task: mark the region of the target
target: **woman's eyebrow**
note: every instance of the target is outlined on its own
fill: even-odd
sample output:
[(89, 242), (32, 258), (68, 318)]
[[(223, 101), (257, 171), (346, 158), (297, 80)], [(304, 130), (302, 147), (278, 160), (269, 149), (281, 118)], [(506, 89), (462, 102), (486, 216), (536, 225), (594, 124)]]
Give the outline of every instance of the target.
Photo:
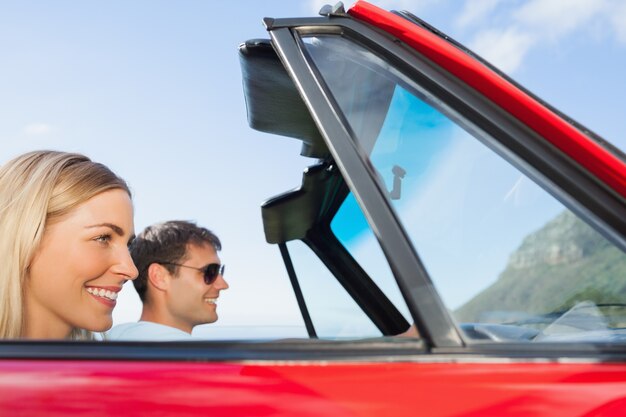
[(98, 224), (92, 225), (84, 227), (87, 229), (92, 228), (103, 227), (107, 227), (113, 230), (117, 235), (122, 236), (124, 235), (124, 232), (123, 228), (111, 223), (102, 223)]

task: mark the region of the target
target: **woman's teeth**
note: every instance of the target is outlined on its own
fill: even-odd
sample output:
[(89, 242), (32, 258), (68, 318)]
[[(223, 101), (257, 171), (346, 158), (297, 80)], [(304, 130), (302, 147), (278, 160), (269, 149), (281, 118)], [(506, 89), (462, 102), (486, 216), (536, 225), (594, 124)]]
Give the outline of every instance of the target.
[(215, 298), (206, 298), (204, 299), (205, 303), (214, 304), (216, 304), (216, 300), (218, 299)]
[(87, 292), (94, 295), (112, 300), (116, 300), (118, 296), (119, 295), (115, 292), (107, 290), (101, 288), (87, 287)]

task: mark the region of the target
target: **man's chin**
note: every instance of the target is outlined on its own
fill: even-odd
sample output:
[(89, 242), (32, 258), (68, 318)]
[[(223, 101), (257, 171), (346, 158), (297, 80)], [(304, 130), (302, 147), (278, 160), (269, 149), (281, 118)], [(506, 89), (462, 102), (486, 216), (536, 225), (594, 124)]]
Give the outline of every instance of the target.
[(209, 324), (214, 323), (218, 320), (218, 316), (216, 315), (214, 315), (204, 322), (204, 324)]

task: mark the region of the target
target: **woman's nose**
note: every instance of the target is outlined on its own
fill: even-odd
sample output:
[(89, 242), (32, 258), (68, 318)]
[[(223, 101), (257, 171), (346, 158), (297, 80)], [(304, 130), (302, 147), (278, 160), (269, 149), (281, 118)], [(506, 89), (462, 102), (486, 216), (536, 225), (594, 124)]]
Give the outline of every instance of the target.
[(125, 278), (129, 280), (134, 280), (139, 274), (138, 270), (133, 261), (129, 251), (127, 248), (122, 248), (119, 261), (117, 265), (118, 268), (115, 272), (121, 275), (124, 275)]

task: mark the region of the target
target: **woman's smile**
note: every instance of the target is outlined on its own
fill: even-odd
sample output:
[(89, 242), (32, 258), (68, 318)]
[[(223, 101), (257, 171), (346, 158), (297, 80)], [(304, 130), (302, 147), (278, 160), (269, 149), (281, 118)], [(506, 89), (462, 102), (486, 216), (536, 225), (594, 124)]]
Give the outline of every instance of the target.
[(36, 323), (56, 321), (57, 327), (66, 331), (77, 328), (93, 331), (106, 331), (112, 326), (112, 312), (123, 283), (136, 277), (138, 272), (129, 254), (128, 245), (133, 236), (133, 210), (129, 195), (123, 190), (110, 190), (96, 195), (71, 211), (65, 216), (47, 228), (40, 248), (33, 260), (26, 295), (26, 302), (29, 327), (41, 328)]
[(99, 302), (111, 307), (111, 308), (115, 307), (118, 296), (119, 291), (121, 291), (121, 287), (107, 287), (87, 286), (86, 291), (95, 299)]

